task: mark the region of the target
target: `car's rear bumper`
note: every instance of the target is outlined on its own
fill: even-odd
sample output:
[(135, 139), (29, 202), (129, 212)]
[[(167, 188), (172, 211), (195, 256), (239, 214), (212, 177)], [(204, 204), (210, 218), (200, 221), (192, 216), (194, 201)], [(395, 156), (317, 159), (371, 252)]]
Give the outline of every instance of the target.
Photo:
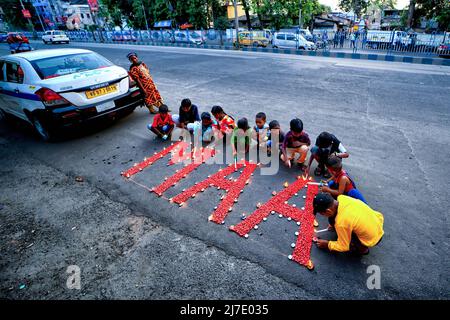
[(53, 127), (70, 127), (104, 118), (116, 118), (126, 114), (132, 109), (133, 109), (144, 104), (143, 97), (140, 90), (130, 92), (126, 95), (114, 100), (115, 107), (102, 112), (97, 112), (96, 106), (93, 106), (85, 108), (80, 108), (72, 105), (47, 111), (47, 122)]

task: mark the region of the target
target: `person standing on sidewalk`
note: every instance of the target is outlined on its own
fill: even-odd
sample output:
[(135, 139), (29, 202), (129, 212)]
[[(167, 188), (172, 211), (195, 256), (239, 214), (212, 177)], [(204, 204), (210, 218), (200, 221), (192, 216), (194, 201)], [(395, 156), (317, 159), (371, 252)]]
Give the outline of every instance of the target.
[(333, 43), (333, 48), (337, 48), (339, 42), (340, 36), (340, 31), (338, 31), (334, 34)]
[(163, 104), (163, 100), (153, 81), (153, 80), (149, 72), (149, 68), (147, 66), (144, 62), (138, 60), (137, 53), (132, 52), (127, 55), (127, 57), (131, 63), (129, 71), (131, 78), (136, 82), (138, 86), (141, 90), (145, 97), (145, 106), (149, 109), (150, 113), (154, 114), (158, 113), (155, 107), (158, 108)]
[(343, 30), (340, 35), (339, 41), (340, 43), (340, 48), (342, 49), (344, 45), (344, 42), (346, 38), (346, 34)]

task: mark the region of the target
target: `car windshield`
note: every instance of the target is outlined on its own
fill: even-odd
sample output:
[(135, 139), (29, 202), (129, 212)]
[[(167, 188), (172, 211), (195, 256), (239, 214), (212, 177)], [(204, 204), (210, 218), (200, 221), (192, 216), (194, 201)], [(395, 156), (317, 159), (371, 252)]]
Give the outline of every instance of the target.
[(200, 37), (197, 33), (193, 33), (189, 36), (192, 38), (200, 38)]
[(64, 32), (59, 31), (55, 31), (54, 34), (57, 35), (64, 35)]
[(46, 58), (32, 61), (31, 63), (41, 79), (48, 79), (70, 74), (112, 66), (112, 63), (103, 57), (95, 53), (84, 53), (80, 54), (75, 54)]

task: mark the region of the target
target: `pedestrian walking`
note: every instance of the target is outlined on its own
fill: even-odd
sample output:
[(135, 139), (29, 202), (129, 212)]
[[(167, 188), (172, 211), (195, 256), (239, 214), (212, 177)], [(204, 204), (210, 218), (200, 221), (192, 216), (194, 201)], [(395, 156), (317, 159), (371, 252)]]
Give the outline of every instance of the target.
[(159, 108), (163, 104), (163, 100), (150, 74), (149, 69), (145, 63), (139, 60), (137, 54), (132, 52), (127, 55), (127, 57), (131, 63), (129, 73), (132, 78), (136, 82), (139, 87), (145, 98), (145, 104), (146, 106), (152, 114), (156, 114), (158, 112), (154, 107)]

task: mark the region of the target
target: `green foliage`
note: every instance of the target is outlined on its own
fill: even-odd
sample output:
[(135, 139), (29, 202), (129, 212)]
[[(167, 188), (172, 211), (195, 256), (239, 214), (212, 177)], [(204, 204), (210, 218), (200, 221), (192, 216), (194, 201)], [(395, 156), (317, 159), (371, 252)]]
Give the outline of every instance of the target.
[[(21, 11), (22, 7), (20, 6), (20, 2), (16, 0), (1, 0), (0, 5), (4, 12), (4, 16), (5, 22), (9, 25), (11, 30), (18, 29), (28, 30), (29, 25), (28, 24), (27, 19), (24, 19)], [(34, 18), (34, 12), (31, 7), (27, 7), (30, 11)]]
[(353, 10), (354, 13), (359, 17), (364, 13), (366, 12), (371, 2), (370, 0), (366, 2), (367, 1), (361, 0), (339, 0), (339, 7), (344, 10), (348, 12)]
[[(221, 0), (100, 0), (101, 5), (100, 8), (99, 17), (103, 17), (109, 27), (122, 26), (124, 20), (129, 26), (138, 29), (146, 29), (145, 16), (150, 27), (158, 21), (173, 19), (173, 27), (187, 23), (192, 24), (196, 29), (203, 28), (208, 28), (213, 21), (215, 27), (221, 29), (225, 29), (229, 27), (229, 22), (226, 16), (226, 5), (229, 1)], [(246, 5), (261, 18), (268, 23), (269, 27), (279, 28), (298, 24), (299, 0), (246, 0)], [(302, 8), (302, 21), (303, 25), (308, 25), (314, 16), (331, 10), (331, 9), (319, 3), (319, 0), (301, 0)], [(18, 0), (3, 0), (2, 1), (14, 2)], [(19, 22), (23, 22), (23, 19), (19, 19)]]
[(439, 24), (439, 28), (444, 31), (445, 30), (450, 30), (450, 1), (446, 0), (416, 0), (416, 8), (414, 16), (415, 21), (420, 21), (420, 17), (424, 17), (427, 19), (435, 19)]
[(228, 27), (229, 29), (230, 24), (227, 18), (228, 17), (222, 16), (215, 18), (214, 23), (214, 28), (218, 30), (226, 30)]
[[(252, 0), (251, 5), (254, 12), (256, 12), (261, 19), (270, 21), (269, 26), (276, 29), (280, 29), (282, 27), (294, 25), (298, 25), (299, 7), (299, 0)], [(309, 25), (314, 16), (322, 14), (322, 13), (331, 11), (331, 8), (325, 6), (319, 3), (318, 0), (301, 0), (302, 10), (302, 25)]]

